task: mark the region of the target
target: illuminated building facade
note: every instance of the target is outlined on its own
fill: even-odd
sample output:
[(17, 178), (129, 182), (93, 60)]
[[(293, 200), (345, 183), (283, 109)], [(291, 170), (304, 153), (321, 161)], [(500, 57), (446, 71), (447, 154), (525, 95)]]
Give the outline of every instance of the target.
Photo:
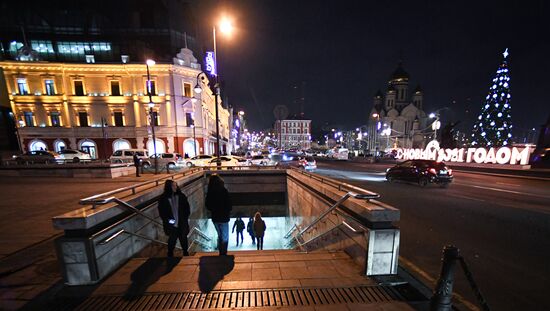
[(293, 118), (285, 119), (281, 120), (277, 120), (275, 126), (276, 134), (278, 138), (279, 144), (282, 149), (291, 149), (306, 150), (311, 148), (311, 121), (301, 117), (297, 117)]
[[(1, 61), (10, 105), (15, 118), (21, 144), (23, 151), (41, 149), (57, 151), (64, 148), (85, 150), (95, 158), (108, 158), (114, 150), (128, 148), (148, 149), (153, 154), (149, 108), (149, 100), (146, 89), (147, 74), (145, 64), (129, 63), (110, 64), (15, 61)], [(184, 48), (173, 58), (172, 63), (158, 63), (151, 67), (151, 90), (154, 107), (153, 117), (155, 128), (157, 152), (176, 152), (195, 156), (195, 144), (198, 153), (215, 154), (215, 106), (214, 95), (208, 86), (208, 82), (191, 50)], [(221, 153), (228, 152), (229, 123), (230, 113), (219, 103)], [(194, 87), (198, 80), (203, 90), (200, 94), (194, 94)], [(199, 75), (205, 79), (196, 79)], [(191, 125), (195, 127), (194, 134)]]

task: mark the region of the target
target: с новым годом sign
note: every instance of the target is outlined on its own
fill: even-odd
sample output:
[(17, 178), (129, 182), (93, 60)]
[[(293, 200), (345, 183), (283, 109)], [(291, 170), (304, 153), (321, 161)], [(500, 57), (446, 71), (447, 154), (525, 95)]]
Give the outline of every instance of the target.
[(497, 164), (520, 165), (527, 165), (529, 162), (529, 158), (532, 151), (532, 147), (527, 146), (523, 148), (511, 147), (485, 148), (467, 148), (445, 149), (441, 149), (437, 141), (431, 141), (424, 150), (420, 149), (397, 149), (396, 159), (407, 160), (415, 160), (420, 159), (450, 162), (475, 163), (482, 164)]

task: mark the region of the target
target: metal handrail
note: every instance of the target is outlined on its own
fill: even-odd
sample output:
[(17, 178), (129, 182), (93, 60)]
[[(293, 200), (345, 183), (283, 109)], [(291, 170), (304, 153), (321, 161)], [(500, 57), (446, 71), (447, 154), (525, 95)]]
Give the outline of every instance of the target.
[(294, 231), (298, 229), (298, 225), (296, 222), (287, 232), (284, 236), (284, 238), (288, 238)]
[(380, 195), (376, 194), (375, 195), (363, 194), (359, 194), (349, 191), (351, 192), (348, 192), (344, 195), (335, 203), (328, 209), (319, 216), (311, 223), (299, 232), (299, 235), (302, 235), (324, 218), (327, 215), (337, 208), (340, 205), (350, 197), (353, 197), (359, 199), (365, 199), (367, 200), (380, 197)]
[(88, 197), (84, 198), (79, 201), (79, 204), (84, 205), (92, 204), (93, 210), (97, 205), (101, 205), (101, 203), (96, 203), (101, 201), (101, 197), (102, 198), (123, 192), (130, 191), (134, 194), (137, 194), (136, 190), (137, 188), (146, 186), (154, 183), (158, 187), (160, 182), (165, 180), (174, 179), (180, 175), (183, 177), (188, 175), (202, 170), (202, 168), (192, 168), (181, 172), (162, 177), (152, 180), (120, 188)]
[(213, 238), (209, 237), (203, 232), (199, 229), (197, 228), (199, 227), (194, 226), (189, 232), (187, 235), (188, 239), (194, 232), (196, 233), (203, 238), (208, 241), (211, 241), (212, 239)]
[(80, 201), (80, 204), (92, 204), (93, 206), (100, 205), (108, 204), (109, 203), (114, 202), (119, 204), (148, 219), (157, 225), (161, 226), (162, 228), (163, 224), (152, 217), (147, 215), (140, 210), (126, 202), (119, 199), (115, 197), (108, 197), (110, 198), (106, 198), (100, 199), (102, 198), (90, 199), (84, 201), (84, 199)]
[(193, 239), (189, 245), (188, 248), (188, 253), (191, 250), (194, 245), (199, 245), (203, 247), (204, 249), (209, 250), (211, 249), (211, 246), (196, 239)]

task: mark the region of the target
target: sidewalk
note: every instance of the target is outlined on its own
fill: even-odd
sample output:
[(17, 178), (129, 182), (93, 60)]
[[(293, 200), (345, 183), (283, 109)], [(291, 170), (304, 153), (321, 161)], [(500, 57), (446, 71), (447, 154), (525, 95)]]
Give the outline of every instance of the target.
[(146, 174), (138, 178), (134, 177), (123, 177), (115, 179), (93, 179), (32, 177), (0, 178), (0, 195), (3, 199), (0, 208), (0, 310), (13, 310), (21, 307), (47, 289), (61, 281), (53, 240), (63, 232), (54, 229), (51, 222), (52, 217), (80, 208), (78, 200), (87, 196), (119, 188), (163, 176)]

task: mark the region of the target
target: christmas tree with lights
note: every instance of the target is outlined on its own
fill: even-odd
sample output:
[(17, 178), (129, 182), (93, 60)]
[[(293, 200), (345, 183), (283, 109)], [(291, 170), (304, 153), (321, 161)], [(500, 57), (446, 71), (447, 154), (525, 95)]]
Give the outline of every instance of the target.
[(474, 123), (471, 140), (471, 145), (475, 147), (493, 147), (506, 146), (511, 144), (512, 133), (511, 110), (510, 78), (508, 66), (508, 48), (504, 53), (502, 62), (497, 70), (496, 75), (490, 88), (483, 107), (480, 114)]

